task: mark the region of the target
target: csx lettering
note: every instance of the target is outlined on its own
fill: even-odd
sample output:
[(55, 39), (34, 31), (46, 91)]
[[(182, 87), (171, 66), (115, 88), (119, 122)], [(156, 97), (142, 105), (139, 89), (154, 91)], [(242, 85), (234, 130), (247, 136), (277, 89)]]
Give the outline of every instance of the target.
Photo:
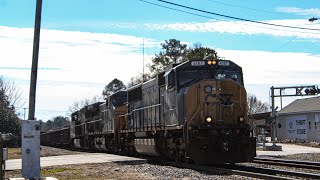
[(223, 66), (229, 66), (231, 64), (227, 61), (218, 61), (218, 65)]
[(191, 64), (193, 66), (204, 66), (205, 64), (205, 62), (203, 61), (192, 61)]

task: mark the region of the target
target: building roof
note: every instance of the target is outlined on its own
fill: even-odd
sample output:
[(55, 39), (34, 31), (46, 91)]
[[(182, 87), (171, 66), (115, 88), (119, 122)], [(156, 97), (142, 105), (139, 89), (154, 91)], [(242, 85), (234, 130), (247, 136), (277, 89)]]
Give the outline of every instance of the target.
[(263, 119), (264, 120), (270, 118), (271, 112), (263, 112), (265, 113), (260, 113), (248, 115), (250, 119), (251, 118), (256, 120), (260, 120)]
[(302, 113), (315, 112), (320, 112), (320, 98), (319, 96), (317, 97), (310, 98), (298, 99), (296, 100), (291, 103), (279, 111), (278, 112), (279, 115), (290, 114)]

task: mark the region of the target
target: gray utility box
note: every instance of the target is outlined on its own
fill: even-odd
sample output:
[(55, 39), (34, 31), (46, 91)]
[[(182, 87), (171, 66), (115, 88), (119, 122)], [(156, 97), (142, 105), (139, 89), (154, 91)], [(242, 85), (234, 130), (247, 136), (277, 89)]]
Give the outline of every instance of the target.
[(35, 120), (22, 120), (22, 176), (27, 179), (35, 178), (40, 178), (40, 122)]
[(8, 160), (8, 148), (3, 148), (3, 161)]

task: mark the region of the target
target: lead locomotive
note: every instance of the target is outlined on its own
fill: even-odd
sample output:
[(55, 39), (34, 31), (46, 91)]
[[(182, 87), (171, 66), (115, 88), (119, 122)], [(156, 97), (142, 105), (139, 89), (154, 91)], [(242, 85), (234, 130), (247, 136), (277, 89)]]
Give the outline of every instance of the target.
[[(80, 148), (104, 150), (109, 152), (133, 155), (138, 153), (146, 155), (161, 156), (178, 161), (187, 161), (199, 164), (210, 164), (225, 163), (248, 162), (252, 161), (256, 154), (256, 141), (247, 118), (247, 96), (243, 81), (242, 68), (228, 60), (202, 60), (196, 59), (179, 64), (173, 65), (164, 72), (157, 74), (155, 78), (130, 88), (126, 91), (118, 91), (107, 98), (106, 102), (89, 105), (72, 114), (69, 137), (60, 137), (60, 139), (68, 139), (71, 146)], [(42, 136), (49, 136), (50, 132)]]

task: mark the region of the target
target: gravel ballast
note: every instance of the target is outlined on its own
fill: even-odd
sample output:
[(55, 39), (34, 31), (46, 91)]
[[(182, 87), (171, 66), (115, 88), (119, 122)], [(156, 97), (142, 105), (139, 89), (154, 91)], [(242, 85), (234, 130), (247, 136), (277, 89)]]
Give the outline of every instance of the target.
[[(94, 179), (247, 179), (249, 178), (235, 175), (216, 173), (217, 174), (209, 174), (205, 172), (169, 166), (158, 165), (145, 163), (146, 164), (141, 164), (105, 163), (99, 163), (97, 164), (64, 165), (44, 168), (41, 169), (42, 176), (50, 177), (51, 176), (60, 179), (87, 179), (85, 178)], [(46, 156), (69, 155), (80, 154), (84, 152), (81, 152), (42, 146), (41, 153), (42, 157)], [(320, 154), (295, 154), (297, 155), (281, 156), (273, 156), (272, 158), (290, 159), (295, 160), (312, 161), (316, 161), (320, 162)], [(269, 165), (265, 165), (253, 163), (241, 163), (241, 165), (258, 167), (287, 170), (319, 174), (319, 170), (311, 170)], [(5, 177), (21, 177), (21, 171), (8, 171)]]

